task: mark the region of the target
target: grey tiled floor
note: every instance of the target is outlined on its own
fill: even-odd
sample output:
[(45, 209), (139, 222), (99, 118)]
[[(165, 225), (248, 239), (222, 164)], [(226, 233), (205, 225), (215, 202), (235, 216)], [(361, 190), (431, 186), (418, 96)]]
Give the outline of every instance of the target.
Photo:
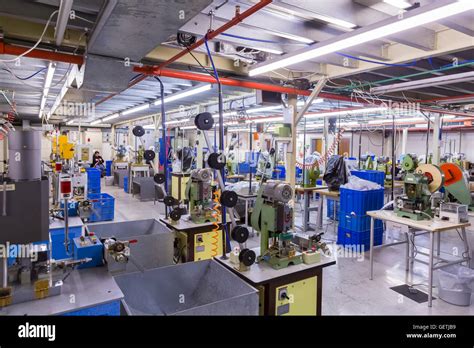
[[(414, 284), (422, 284), (416, 287), (426, 292), (428, 273), (427, 266), (415, 262), (413, 274), (407, 276), (405, 271), (404, 244), (392, 247), (375, 250), (374, 280), (369, 280), (369, 266), (368, 253), (354, 257), (345, 257), (337, 256), (337, 264), (324, 269), (323, 284), (323, 295), (322, 314), (327, 315), (469, 315), (474, 315), (474, 299), (469, 307), (460, 307), (449, 304), (439, 299), (433, 300), (433, 308), (428, 308), (427, 303), (419, 304), (394, 292), (390, 287), (407, 283)], [(116, 199), (115, 221), (120, 221), (162, 217), (160, 204), (155, 205), (151, 202), (141, 202), (117, 187), (104, 187), (104, 191), (113, 195)], [(442, 240), (442, 252), (445, 256), (452, 253), (453, 248), (457, 247), (462, 251), (462, 245), (457, 233), (444, 233)], [(336, 239), (331, 221), (325, 220), (326, 231), (324, 238), (330, 243)], [(427, 236), (419, 236), (415, 243), (420, 251), (428, 244)], [(259, 245), (258, 235), (248, 241), (249, 248)], [(300, 205), (296, 205), (296, 224), (301, 223)], [(312, 222), (316, 222), (317, 212), (312, 212), (310, 218)], [(474, 232), (468, 232), (472, 244), (474, 245)], [(434, 296), (437, 297), (437, 288), (434, 288)], [(332, 249), (337, 247), (331, 244)]]

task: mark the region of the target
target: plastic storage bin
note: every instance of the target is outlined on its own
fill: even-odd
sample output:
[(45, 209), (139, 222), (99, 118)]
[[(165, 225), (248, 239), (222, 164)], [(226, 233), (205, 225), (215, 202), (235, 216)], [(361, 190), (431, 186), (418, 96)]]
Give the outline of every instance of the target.
[[(338, 226), (338, 233), (337, 244), (358, 249), (362, 251), (366, 251), (370, 250), (370, 231), (354, 231)], [(383, 228), (375, 228), (374, 231), (374, 246), (382, 245), (383, 240)]]
[(371, 170), (352, 170), (350, 175), (353, 175), (365, 180), (371, 181), (376, 183), (382, 186), (383, 188), (385, 179), (385, 173), (381, 171)]
[[(371, 217), (364, 214), (359, 216), (358, 215), (354, 215), (350, 213), (346, 213), (340, 210), (339, 215), (339, 225), (343, 228), (358, 232), (362, 231), (366, 231), (370, 230), (370, 223)], [(374, 220), (374, 229), (382, 228), (383, 224), (382, 220)]]
[(86, 171), (87, 171), (88, 183), (88, 193), (100, 193), (101, 191), (101, 172), (99, 169), (93, 168), (87, 168)]
[(129, 193), (128, 177), (126, 176), (124, 176), (123, 181), (123, 186), (124, 192)]
[[(339, 215), (340, 207), (339, 202), (335, 201), (331, 199), (328, 199), (327, 202), (327, 217), (332, 220), (335, 218), (336, 221), (340, 220), (339, 219)], [(334, 210), (335, 208), (335, 212)]]
[(367, 211), (375, 210), (379, 210), (383, 206), (384, 202), (384, 189), (382, 188), (377, 190), (361, 191), (353, 190), (344, 188), (340, 188), (340, 210), (346, 213), (354, 213), (357, 215), (365, 215)]
[(112, 162), (114, 161), (108, 160), (110, 161), (106, 161), (106, 176), (111, 176), (112, 170)]
[(89, 218), (89, 222), (105, 221), (109, 221), (114, 219), (114, 214), (115, 198), (108, 194), (104, 193), (97, 194), (89, 194), (88, 197), (92, 204), (92, 213)]
[(451, 266), (439, 269), (438, 278), (438, 296), (446, 302), (460, 306), (469, 306), (471, 302), (471, 297), (474, 286), (474, 270), (469, 268), (456, 265)]
[[(68, 202), (68, 216), (70, 217), (77, 216), (78, 214), (78, 202), (76, 201), (70, 201), (72, 202)], [(64, 208), (64, 203), (62, 200), (60, 206), (63, 210)]]

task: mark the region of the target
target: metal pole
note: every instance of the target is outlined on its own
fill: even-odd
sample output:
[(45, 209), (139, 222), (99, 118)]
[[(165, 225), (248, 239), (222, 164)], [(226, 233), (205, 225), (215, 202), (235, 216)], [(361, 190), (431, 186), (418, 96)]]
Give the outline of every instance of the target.
[(164, 91), (164, 86), (161, 80), (157, 77), (155, 77), (156, 79), (160, 84), (160, 89), (161, 111), (161, 117), (162, 131), (163, 149), (160, 149), (162, 153), (162, 157), (165, 159), (164, 162), (163, 167), (164, 167), (163, 171), (165, 178), (165, 182), (164, 184), (166, 196), (168, 193), (168, 176), (167, 159), (168, 147), (167, 149), (166, 128), (166, 116), (165, 112)]
[(395, 152), (395, 114), (396, 113), (392, 112), (392, 150), (392, 157), (392, 165), (391, 172), (392, 170), (391, 187), (391, 199), (393, 202), (394, 198), (394, 187), (395, 169), (396, 165)]
[(8, 259), (7, 257), (3, 257), (2, 260), (2, 286), (3, 288), (7, 288), (8, 286)]
[(361, 169), (361, 143), (362, 131), (362, 127), (360, 127), (359, 133), (358, 150), (358, 168)]
[(308, 119), (304, 118), (303, 133), (303, 167), (302, 180), (302, 184), (303, 188), (306, 184), (306, 180), (305, 169), (306, 169), (305, 162), (306, 156), (305, 158), (306, 150), (306, 146), (305, 148), (306, 142), (306, 124), (307, 120)]
[[(253, 144), (252, 123), (249, 123), (249, 142), (250, 154), (252, 157), (253, 159)], [(251, 194), (252, 182), (252, 177), (253, 177), (251, 168), (250, 167), (250, 162), (249, 165), (249, 195)]]
[(69, 220), (68, 209), (68, 198), (64, 198), (64, 216), (65, 230), (65, 234), (64, 243), (65, 247), (66, 255), (69, 255), (69, 223), (68, 218)]

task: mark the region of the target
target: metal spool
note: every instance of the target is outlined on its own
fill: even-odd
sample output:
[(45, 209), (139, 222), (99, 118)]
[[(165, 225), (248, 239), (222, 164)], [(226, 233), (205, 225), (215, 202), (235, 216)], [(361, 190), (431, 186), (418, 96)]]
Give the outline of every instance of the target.
[(181, 217), (181, 213), (180, 209), (173, 209), (170, 213), (170, 218), (174, 221), (178, 221)]

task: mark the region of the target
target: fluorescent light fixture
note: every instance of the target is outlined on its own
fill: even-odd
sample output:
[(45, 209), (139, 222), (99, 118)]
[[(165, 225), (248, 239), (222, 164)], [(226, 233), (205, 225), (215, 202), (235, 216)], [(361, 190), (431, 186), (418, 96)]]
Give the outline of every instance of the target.
[(109, 116), (103, 118), (102, 120), (105, 121), (109, 121), (117, 118), (121, 115), (118, 113), (114, 113), (116, 114), (113, 114)]
[(48, 66), (47, 73), (46, 73), (42, 96), (40, 104), (39, 118), (42, 118), (43, 115), (46, 102), (52, 82), (54, 75), (56, 67), (56, 63), (50, 62)]
[[(223, 117), (233, 116), (237, 116), (238, 113), (235, 111), (231, 111), (229, 112), (225, 112), (223, 113)], [(219, 117), (219, 113), (217, 113), (211, 116), (214, 118), (218, 118)]]
[(444, 115), (446, 116), (442, 116), (443, 121), (445, 119), (454, 119), (458, 116), (454, 115)]
[(249, 71), (249, 76), (254, 76), (312, 59), (332, 53), (340, 51), (368, 42), (386, 37), (410, 29), (443, 19), (472, 9), (474, 8), (474, 1), (470, 0), (461, 0), (444, 5), (438, 5), (434, 3), (406, 13), (404, 19), (398, 19), (398, 17), (391, 18), (387, 20), (388, 24), (380, 26), (376, 24), (341, 35), (342, 39), (336, 39), (324, 41), (298, 51), (293, 54), (262, 65), (258, 65)]
[(166, 120), (165, 125), (171, 125), (178, 124), (186, 121), (184, 120), (173, 120), (171, 121), (167, 121)]
[(409, 90), (430, 87), (435, 87), (441, 85), (458, 83), (470, 81), (474, 80), (474, 72), (467, 72), (442, 76), (412, 81), (399, 83), (371, 88), (369, 92), (377, 94)]
[(70, 125), (74, 123), (75, 121), (76, 120), (71, 120), (67, 122), (66, 125)]
[(122, 116), (123, 114), (124, 116), (129, 114), (145, 110), (149, 108), (151, 106), (148, 104), (142, 104), (144, 105), (139, 105), (139, 106), (128, 109), (122, 112)]
[(276, 32), (272, 31), (272, 35), (273, 34), (277, 36), (295, 41), (302, 42), (300, 43), (310, 44), (314, 43), (314, 40), (313, 40), (300, 36), (287, 33), (280, 32)]
[(148, 125), (143, 126), (144, 129), (151, 130), (155, 130), (155, 126), (152, 124)]
[(185, 126), (183, 127), (178, 127), (183, 130), (197, 129), (197, 127), (195, 126)]
[(247, 110), (246, 113), (249, 114), (261, 112), (273, 111), (274, 110), (280, 109), (283, 107), (280, 105), (275, 105), (277, 106), (272, 106), (260, 107)]
[[(401, 123), (412, 122), (416, 122), (427, 121), (427, 119), (423, 117), (411, 117), (407, 118), (395, 118), (395, 122), (396, 124)], [(369, 124), (380, 124), (391, 123), (394, 121), (391, 119), (385, 119), (381, 120), (372, 120), (367, 123)]]
[(232, 129), (233, 128), (229, 129), (229, 131), (234, 132), (248, 132), (251, 131), (247, 128), (234, 128)]
[(284, 120), (285, 119), (281, 116), (276, 116), (278, 117), (269, 117), (256, 119), (250, 120), (246, 120), (245, 123), (258, 123), (275, 122), (283, 122)]
[[(324, 99), (322, 98), (317, 98), (315, 99), (314, 99), (312, 103), (311, 104), (311, 105), (320, 103), (324, 102)], [(297, 106), (303, 106), (305, 105), (305, 101), (298, 101), (297, 104)]]
[(304, 117), (308, 119), (318, 118), (322, 118), (334, 116), (347, 115), (363, 114), (368, 113), (366, 114), (372, 113), (383, 112), (387, 111), (387, 108), (381, 107), (375, 107), (373, 108), (365, 108), (357, 109), (345, 110), (329, 112), (325, 112), (305, 115)]
[(96, 120), (90, 123), (90, 125), (95, 125), (101, 123), (102, 121), (103, 120), (100, 119)]
[(402, 0), (383, 0), (383, 2), (398, 8), (401, 9), (405, 9), (412, 6), (408, 1)]
[[(211, 84), (207, 84), (199, 87), (186, 90), (183, 92), (178, 93), (164, 98), (164, 103), (166, 103), (178, 100), (197, 94), (207, 91), (208, 91), (213, 88)], [(157, 99), (153, 104), (156, 106), (157, 105), (161, 105), (161, 99)]]

